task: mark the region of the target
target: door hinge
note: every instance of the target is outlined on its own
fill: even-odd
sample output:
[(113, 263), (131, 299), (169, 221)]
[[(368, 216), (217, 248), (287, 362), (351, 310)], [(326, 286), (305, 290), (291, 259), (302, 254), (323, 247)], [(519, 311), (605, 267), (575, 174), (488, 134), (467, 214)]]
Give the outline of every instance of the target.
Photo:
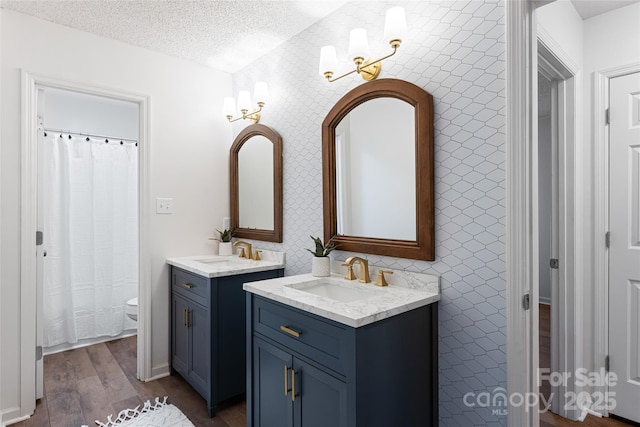
[(36, 349), (36, 360), (41, 360), (43, 356), (43, 347), (41, 346), (37, 346)]
[(605, 355), (604, 367), (606, 372), (609, 372), (610, 368), (610, 358), (608, 354), (606, 357)]
[(550, 259), (550, 268), (553, 269), (558, 269), (559, 267), (559, 260), (557, 259)]
[(609, 125), (610, 123), (610, 110), (608, 107), (605, 111), (605, 124)]
[(36, 245), (39, 246), (43, 244), (43, 232), (41, 231), (36, 231)]
[(610, 233), (609, 231), (605, 233), (605, 244), (606, 248), (610, 248)]
[(523, 296), (522, 302), (523, 308), (525, 311), (530, 309), (530, 295), (531, 294), (527, 293)]

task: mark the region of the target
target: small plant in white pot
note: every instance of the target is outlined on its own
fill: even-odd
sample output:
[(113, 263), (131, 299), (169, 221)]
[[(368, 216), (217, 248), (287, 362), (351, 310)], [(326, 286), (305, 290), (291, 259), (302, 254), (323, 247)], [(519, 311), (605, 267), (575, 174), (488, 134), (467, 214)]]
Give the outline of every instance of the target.
[(219, 255), (224, 256), (232, 255), (233, 248), (232, 245), (231, 240), (234, 234), (232, 230), (228, 229), (222, 231), (215, 229), (219, 234), (220, 238), (219, 249)]
[(314, 250), (306, 249), (314, 255), (312, 262), (312, 275), (318, 277), (324, 277), (329, 276), (331, 271), (330, 266), (330, 259), (328, 256), (337, 246), (330, 239), (325, 245), (319, 237), (310, 236), (316, 245)]

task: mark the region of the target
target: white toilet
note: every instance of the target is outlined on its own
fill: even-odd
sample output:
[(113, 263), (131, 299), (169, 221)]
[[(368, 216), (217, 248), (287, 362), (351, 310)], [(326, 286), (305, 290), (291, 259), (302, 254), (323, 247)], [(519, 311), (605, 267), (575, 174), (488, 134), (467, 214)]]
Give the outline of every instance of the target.
[(127, 301), (126, 306), (126, 315), (134, 321), (137, 321), (138, 307), (138, 298), (136, 297)]

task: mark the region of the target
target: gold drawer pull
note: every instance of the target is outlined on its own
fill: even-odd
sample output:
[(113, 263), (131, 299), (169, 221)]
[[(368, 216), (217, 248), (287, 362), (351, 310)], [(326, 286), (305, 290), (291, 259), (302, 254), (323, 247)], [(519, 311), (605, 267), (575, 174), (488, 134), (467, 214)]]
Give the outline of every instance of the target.
[(193, 288), (193, 285), (189, 283), (184, 283), (181, 285), (185, 288), (189, 289)]
[(295, 336), (296, 338), (301, 337), (299, 336), (303, 333), (294, 330), (288, 327), (284, 326), (280, 326), (280, 330), (291, 335)]

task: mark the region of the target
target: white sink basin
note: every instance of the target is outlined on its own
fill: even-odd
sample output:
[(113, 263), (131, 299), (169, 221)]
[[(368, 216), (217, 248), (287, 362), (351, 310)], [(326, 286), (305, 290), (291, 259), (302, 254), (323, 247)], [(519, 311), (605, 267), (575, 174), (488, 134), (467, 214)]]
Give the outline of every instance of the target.
[(237, 258), (223, 257), (212, 257), (210, 258), (195, 259), (192, 261), (215, 267), (235, 266), (244, 264), (248, 261)]
[(355, 281), (344, 282), (325, 279), (314, 280), (314, 281), (285, 285), (287, 287), (319, 296), (339, 302), (352, 302), (362, 300), (376, 296), (377, 294), (374, 289), (365, 289), (364, 286), (371, 286), (371, 284), (365, 285)]

